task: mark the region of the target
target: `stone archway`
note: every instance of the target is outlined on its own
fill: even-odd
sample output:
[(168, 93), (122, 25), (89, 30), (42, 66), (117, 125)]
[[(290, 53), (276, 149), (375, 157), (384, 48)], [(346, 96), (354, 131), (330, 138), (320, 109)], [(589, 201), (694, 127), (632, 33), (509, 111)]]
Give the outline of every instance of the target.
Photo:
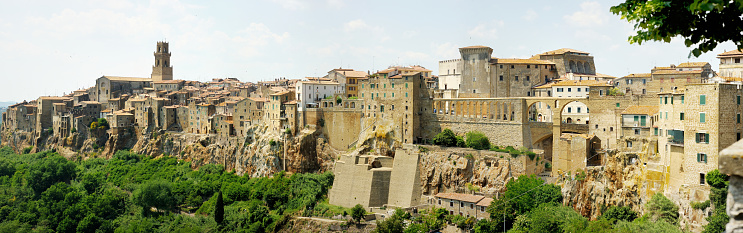
[(553, 113), (552, 111), (552, 107), (549, 103), (541, 101), (531, 103), (528, 108), (527, 120), (533, 122), (552, 122), (552, 117)]

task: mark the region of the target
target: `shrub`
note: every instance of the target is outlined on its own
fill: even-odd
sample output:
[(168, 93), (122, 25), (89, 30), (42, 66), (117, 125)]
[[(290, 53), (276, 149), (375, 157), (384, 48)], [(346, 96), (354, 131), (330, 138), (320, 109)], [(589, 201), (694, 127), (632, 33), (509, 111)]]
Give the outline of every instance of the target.
[(709, 207), (710, 207), (710, 200), (707, 200), (703, 202), (697, 202), (695, 201), (691, 202), (691, 207), (694, 209), (703, 210)]
[(75, 127), (74, 126), (71, 130), (71, 133), (76, 133), (77, 131)]
[(488, 149), (490, 148), (490, 144), (489, 140), (483, 133), (475, 131), (471, 132), (466, 133), (466, 146), (475, 149), (479, 150)]
[(612, 206), (605, 212), (603, 214), (600, 218), (605, 219), (611, 221), (612, 223), (618, 221), (631, 221), (635, 220), (638, 216), (638, 213), (632, 210), (630, 207), (626, 206)]
[(457, 146), (457, 138), (453, 131), (449, 129), (444, 129), (444, 130), (435, 136), (433, 140), (434, 144), (437, 145), (445, 146), (449, 147), (453, 146)]
[(342, 99), (339, 95), (336, 99), (336, 104), (341, 104), (342, 103)]
[(269, 141), (269, 145), (272, 146), (272, 147), (277, 145), (277, 142), (272, 139)]
[(284, 133), (288, 135), (292, 135), (292, 132), (290, 128), (287, 128)]
[(25, 148), (24, 148), (22, 152), (24, 154), (29, 154), (33, 148), (34, 147), (30, 146)]
[(653, 220), (660, 220), (665, 221), (674, 225), (678, 223), (679, 213), (679, 207), (675, 205), (672, 201), (660, 193), (656, 193), (646, 205), (647, 213)]
[(325, 120), (322, 118), (320, 118), (317, 122), (318, 126), (323, 127), (324, 127), (325, 123)]
[(351, 214), (353, 219), (357, 222), (358, 222), (363, 218), (366, 213), (366, 212), (363, 206), (359, 204), (356, 204), (351, 210), (352, 213)]
[(474, 160), (474, 156), (472, 154), (468, 154), (464, 157), (469, 160)]
[(705, 176), (706, 182), (706, 183), (713, 187), (718, 188), (726, 188), (728, 184), (729, 177), (725, 174), (720, 173), (718, 169), (716, 169), (711, 171)]
[(428, 152), (430, 150), (427, 148), (422, 146), (418, 146), (419, 152), (424, 153)]
[(460, 136), (456, 136), (456, 146), (459, 147), (466, 147), (465, 139)]

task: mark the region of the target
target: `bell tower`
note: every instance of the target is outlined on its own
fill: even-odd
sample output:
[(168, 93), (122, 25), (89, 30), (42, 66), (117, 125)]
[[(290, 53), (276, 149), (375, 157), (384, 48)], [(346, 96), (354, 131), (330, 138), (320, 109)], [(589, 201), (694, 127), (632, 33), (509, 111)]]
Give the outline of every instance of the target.
[(152, 68), (152, 72), (151, 77), (153, 81), (173, 80), (172, 67), (170, 63), (170, 57), (171, 55), (169, 51), (169, 47), (167, 42), (157, 42), (156, 50), (154, 53), (155, 60), (155, 64)]

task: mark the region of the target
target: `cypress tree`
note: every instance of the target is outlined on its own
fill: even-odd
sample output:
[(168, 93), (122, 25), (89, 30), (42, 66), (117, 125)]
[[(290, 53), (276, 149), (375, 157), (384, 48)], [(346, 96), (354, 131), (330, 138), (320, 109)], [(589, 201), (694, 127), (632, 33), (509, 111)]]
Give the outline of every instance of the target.
[(221, 225), (224, 219), (224, 205), (223, 201), (222, 192), (220, 191), (219, 190), (215, 206), (214, 215), (214, 219), (217, 223)]

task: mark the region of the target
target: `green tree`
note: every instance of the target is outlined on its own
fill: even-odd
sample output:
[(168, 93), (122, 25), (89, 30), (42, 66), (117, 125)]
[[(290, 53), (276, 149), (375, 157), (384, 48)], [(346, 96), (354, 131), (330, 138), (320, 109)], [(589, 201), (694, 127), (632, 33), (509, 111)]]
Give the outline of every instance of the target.
[(163, 180), (149, 180), (142, 184), (133, 194), (133, 199), (136, 204), (148, 210), (153, 207), (158, 209), (158, 211), (167, 210), (173, 210), (175, 203), (173, 198), (172, 185), (170, 182)]
[(74, 162), (69, 161), (55, 153), (50, 153), (47, 157), (42, 158), (40, 162), (32, 163), (25, 177), (29, 185), (37, 194), (42, 192), (57, 182), (68, 182), (76, 177), (76, 171)]
[[(561, 204), (563, 198), (559, 186), (552, 184), (544, 184), (544, 181), (534, 175), (529, 176), (521, 175), (517, 179), (513, 179), (506, 184), (506, 190), (501, 198), (493, 201), (487, 210), (490, 214), (492, 220), (496, 221), (500, 221), (505, 218), (507, 229), (511, 226), (519, 215), (526, 214), (541, 204), (546, 203)], [(501, 222), (498, 224), (504, 224)]]
[(480, 132), (475, 131), (473, 132), (468, 132), (466, 135), (466, 143), (467, 147), (468, 147), (479, 150), (490, 149), (490, 144), (489, 140), (484, 134)]
[(459, 147), (463, 147), (461, 148), (467, 147), (467, 146), (463, 137), (459, 136), (456, 136), (456, 146)]
[(602, 218), (610, 221), (613, 223), (617, 221), (632, 221), (638, 217), (638, 213), (632, 210), (630, 207), (626, 206), (612, 206), (600, 217)]
[(371, 232), (380, 233), (396, 233), (404, 231), (404, 226), (403, 221), (410, 218), (410, 214), (398, 208), (395, 211), (393, 215), (383, 221), (377, 221), (377, 227)]
[(216, 223), (222, 225), (224, 218), (224, 205), (221, 191), (219, 191), (218, 194), (215, 206), (214, 215), (214, 219)]
[(637, 34), (629, 36), (629, 42), (640, 44), (647, 41), (662, 41), (668, 43), (675, 37), (682, 37), (687, 47), (696, 46), (690, 53), (698, 57), (701, 53), (712, 51), (720, 42), (732, 41), (739, 49), (743, 49), (743, 37), (739, 36), (743, 28), (743, 19), (739, 16), (743, 15), (743, 2), (739, 1), (709, 0), (628, 0), (616, 6), (611, 7), (610, 11), (633, 24)]
[(351, 215), (354, 221), (359, 222), (363, 218), (366, 213), (366, 212), (363, 206), (359, 204), (356, 204), (351, 210)]
[(705, 177), (707, 182), (710, 186), (711, 191), (709, 195), (709, 200), (714, 206), (714, 210), (713, 214), (707, 217), (708, 224), (704, 226), (704, 233), (722, 232), (725, 230), (725, 226), (729, 221), (729, 216), (725, 213), (728, 188), (728, 176), (719, 172), (716, 168), (715, 170), (708, 172)]
[(670, 200), (660, 193), (655, 193), (652, 197), (650, 201), (646, 204), (646, 208), (648, 216), (654, 221), (662, 220), (672, 224), (678, 224), (679, 212), (679, 207)]
[(445, 129), (444, 130), (435, 136), (433, 140), (434, 144), (437, 145), (445, 146), (449, 147), (456, 146), (457, 144), (457, 140), (456, 136), (451, 129)]
[(718, 171), (720, 170), (717, 169), (711, 170), (713, 171), (708, 172), (706, 176), (705, 177), (707, 185), (708, 183), (711, 187), (720, 188), (727, 188), (728, 184), (729, 176)]

